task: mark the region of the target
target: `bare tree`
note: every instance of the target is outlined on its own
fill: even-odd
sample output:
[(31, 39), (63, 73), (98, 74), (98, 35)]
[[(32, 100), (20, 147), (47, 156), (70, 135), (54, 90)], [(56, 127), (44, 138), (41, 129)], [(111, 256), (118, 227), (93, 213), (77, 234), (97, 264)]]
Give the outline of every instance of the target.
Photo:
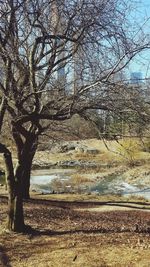
[(11, 133), (16, 145), (18, 163), (14, 169), (12, 163), (11, 154), (6, 145), (0, 144), (0, 152), (4, 154), (7, 172), (7, 177), (9, 193), (9, 213), (8, 230), (24, 231), (23, 202), (23, 198), (29, 198), (30, 174), (32, 163), (38, 144), (38, 137), (49, 125), (52, 121), (62, 121), (70, 119), (75, 114), (83, 115), (87, 109), (94, 109), (111, 110), (115, 108), (110, 99), (110, 86), (108, 86), (108, 82), (114, 74), (123, 69), (137, 53), (150, 46), (144, 37), (143, 37), (140, 43), (138, 38), (127, 31), (127, 17), (128, 7), (120, 0), (87, 1), (83, 0), (33, 0), (29, 1), (25, 0), (6, 0), (5, 3), (0, 2), (1, 6), (0, 13), (1, 17), (0, 26), (0, 58), (2, 69), (2, 73), (0, 83), (0, 90), (2, 98), (1, 103), (1, 116), (0, 121), (2, 126), (5, 109), (10, 115)]

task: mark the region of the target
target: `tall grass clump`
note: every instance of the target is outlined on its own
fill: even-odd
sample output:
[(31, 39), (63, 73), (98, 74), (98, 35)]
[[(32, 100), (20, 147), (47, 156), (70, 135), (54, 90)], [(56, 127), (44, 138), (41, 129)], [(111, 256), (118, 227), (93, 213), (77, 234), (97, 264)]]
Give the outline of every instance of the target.
[(117, 154), (118, 154), (120, 159), (124, 161), (127, 165), (132, 167), (136, 165), (137, 163), (138, 157), (140, 150), (140, 146), (138, 141), (134, 139), (125, 139), (121, 141), (120, 141), (119, 145), (117, 149)]

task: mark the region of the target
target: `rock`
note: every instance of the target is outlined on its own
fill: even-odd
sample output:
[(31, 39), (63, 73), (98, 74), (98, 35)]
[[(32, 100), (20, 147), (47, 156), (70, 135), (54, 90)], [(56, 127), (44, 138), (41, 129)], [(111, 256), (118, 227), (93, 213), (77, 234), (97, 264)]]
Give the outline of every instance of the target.
[(81, 166), (81, 165), (80, 161), (59, 161), (57, 164), (57, 166), (62, 167), (74, 167)]
[(93, 148), (89, 148), (86, 146), (82, 146), (84, 145), (80, 146), (79, 145), (75, 147), (75, 151), (78, 153), (83, 153), (93, 155), (99, 154), (101, 152), (97, 149)]
[(32, 192), (38, 192), (34, 189), (32, 189)]
[(99, 154), (101, 152), (97, 149), (92, 148), (90, 149), (85, 149), (84, 152), (85, 153), (93, 155)]
[[(64, 142), (56, 143), (52, 144), (54, 145), (50, 144), (46, 146), (45, 145), (45, 150), (50, 151), (52, 153), (66, 153), (72, 151), (76, 151), (78, 153), (87, 153), (93, 155), (91, 154), (95, 155), (99, 153), (99, 150), (93, 147), (93, 148), (88, 147), (87, 145), (82, 142), (76, 141), (68, 141)], [(43, 147), (40, 147), (40, 150), (44, 150)]]
[(78, 145), (75, 149), (76, 152), (79, 153), (84, 153), (84, 148), (79, 146)]
[(57, 166), (62, 167), (81, 167), (85, 168), (83, 167), (89, 168), (87, 167), (93, 168), (97, 167), (102, 166), (102, 165), (95, 162), (90, 161), (78, 160), (67, 160), (65, 161), (61, 161), (57, 162)]
[(47, 169), (55, 167), (57, 164), (58, 163), (53, 163), (49, 162), (49, 163), (38, 161), (34, 161), (32, 165), (32, 170)]
[(73, 145), (66, 144), (64, 146), (63, 144), (60, 148), (60, 152), (64, 153), (68, 152), (72, 150), (75, 150), (76, 146), (75, 148), (75, 145), (71, 144)]

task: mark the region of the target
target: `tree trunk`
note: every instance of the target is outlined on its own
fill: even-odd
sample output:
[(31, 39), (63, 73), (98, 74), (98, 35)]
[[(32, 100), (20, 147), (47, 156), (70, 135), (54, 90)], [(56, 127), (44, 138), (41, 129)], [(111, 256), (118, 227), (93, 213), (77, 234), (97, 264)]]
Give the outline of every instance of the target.
[(29, 199), (30, 197), (30, 179), (31, 173), (32, 159), (28, 159), (25, 163), (25, 164), (22, 165), (22, 179), (23, 181), (22, 186), (22, 190), (23, 198), (25, 199)]
[[(23, 205), (23, 201), (21, 187), (22, 189), (21, 182), (21, 177), (19, 172), (19, 168), (17, 169), (15, 177), (14, 175), (14, 171), (12, 161), (11, 154), (10, 152), (6, 154), (4, 154), (4, 155), (6, 166), (6, 175), (8, 191), (8, 216), (7, 229), (10, 231), (20, 232), (24, 232), (25, 227), (24, 222)], [(15, 180), (16, 178), (16, 182)]]
[(7, 229), (10, 231), (14, 230), (14, 216), (15, 198), (15, 181), (13, 167), (11, 153), (8, 151), (4, 153), (4, 157), (6, 169), (5, 173), (7, 185), (8, 191), (8, 212)]
[(12, 229), (16, 232), (24, 232), (25, 230), (24, 218), (23, 207), (23, 199), (20, 193), (18, 194), (17, 194), (15, 198), (14, 213), (14, 229)]
[(23, 232), (25, 228), (24, 221), (23, 207), (22, 188), (21, 174), (20, 171), (21, 169), (19, 165), (16, 170), (16, 175), (14, 175), (14, 170), (13, 166), (11, 153), (4, 144), (0, 144), (0, 153), (3, 153), (4, 157), (5, 165), (5, 172), (7, 184), (8, 192), (8, 216), (6, 228), (10, 231)]
[(0, 108), (0, 133), (1, 133), (3, 122), (6, 109), (7, 100), (6, 100), (4, 96), (3, 96), (1, 101)]
[(24, 232), (25, 228), (24, 220), (23, 207), (23, 197), (22, 190), (23, 186), (22, 175), (22, 167), (18, 164), (15, 171), (16, 187), (15, 201), (14, 206), (14, 231), (19, 232)]
[(32, 123), (28, 130), (19, 125), (20, 126), (13, 124), (12, 127), (12, 132), (14, 140), (16, 144), (18, 158), (19, 170), (22, 183), (21, 182), (22, 190), (21, 188), (23, 200), (24, 199), (26, 199), (30, 198), (29, 190), (30, 188), (30, 178), (32, 163), (35, 154), (37, 149), (38, 143), (38, 137), (39, 133), (37, 131), (37, 127), (34, 125)]
[(38, 136), (32, 136), (29, 138), (28, 136), (28, 138), (24, 144), (23, 148), (20, 152), (19, 154), (20, 156), (19, 160), (20, 168), (20, 174), (22, 181), (22, 195), (23, 199), (29, 199), (30, 197), (30, 192), (29, 194), (30, 186), (30, 180), (32, 163), (34, 156), (36, 152), (38, 142), (37, 137)]

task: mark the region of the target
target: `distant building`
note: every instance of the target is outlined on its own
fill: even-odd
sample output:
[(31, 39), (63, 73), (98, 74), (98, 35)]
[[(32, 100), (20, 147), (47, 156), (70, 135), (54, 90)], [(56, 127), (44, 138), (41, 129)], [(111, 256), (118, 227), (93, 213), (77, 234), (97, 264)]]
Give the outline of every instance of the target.
[(141, 72), (132, 72), (130, 78), (130, 85), (138, 91), (135, 92), (139, 92), (141, 97), (142, 97), (147, 101), (149, 101), (150, 99), (150, 92), (149, 79), (143, 79), (142, 74)]
[[(57, 41), (57, 45), (59, 48), (57, 52), (57, 58), (56, 60), (60, 62), (57, 67), (56, 78), (58, 83), (57, 85), (59, 88), (60, 86), (62, 90), (65, 90), (66, 79), (65, 68), (65, 60), (62, 59), (64, 59), (66, 55), (65, 54), (65, 45), (63, 45), (63, 41), (58, 37)], [(53, 0), (51, 4), (51, 10), (52, 16), (51, 14), (52, 20), (52, 26), (54, 35), (59, 35), (63, 34), (63, 20), (62, 20), (60, 15), (60, 11), (58, 7), (58, 2), (57, 0)]]
[(132, 72), (130, 76), (130, 84), (137, 85), (143, 84), (142, 83), (142, 73), (140, 72)]

